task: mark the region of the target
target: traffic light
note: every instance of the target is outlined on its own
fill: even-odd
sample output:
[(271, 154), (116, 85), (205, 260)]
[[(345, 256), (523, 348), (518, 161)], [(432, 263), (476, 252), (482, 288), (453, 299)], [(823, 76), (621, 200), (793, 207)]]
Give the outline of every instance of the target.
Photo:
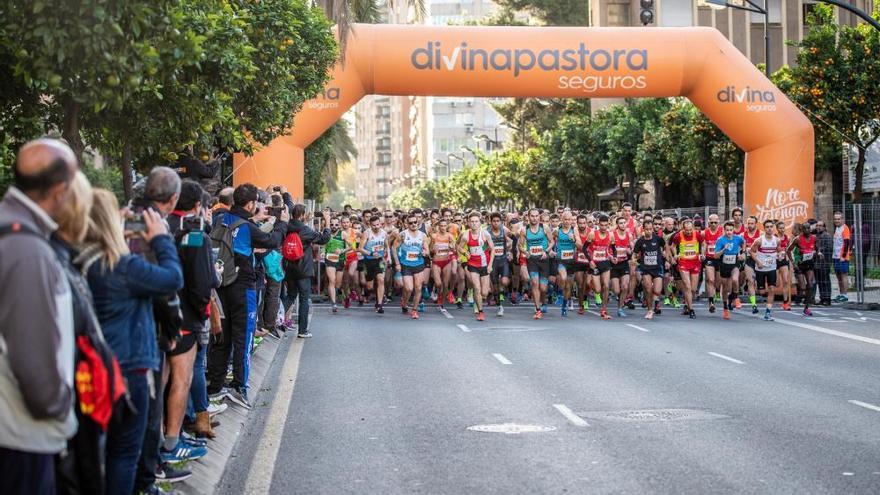
[(640, 0), (641, 11), (640, 12), (640, 20), (643, 25), (653, 24), (654, 20), (654, 0)]

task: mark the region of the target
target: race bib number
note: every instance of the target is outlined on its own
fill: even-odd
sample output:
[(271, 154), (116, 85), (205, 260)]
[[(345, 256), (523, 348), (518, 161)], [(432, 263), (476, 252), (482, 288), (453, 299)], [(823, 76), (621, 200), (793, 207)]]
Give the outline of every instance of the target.
[(805, 261), (809, 261), (813, 260), (814, 254), (814, 252), (806, 252), (802, 254), (802, 260)]
[(715, 246), (711, 244), (707, 245), (707, 253), (710, 255), (714, 255), (715, 253)]
[(786, 259), (786, 256), (784, 252), (778, 252), (777, 255), (777, 259), (781, 261)]
[(605, 249), (598, 249), (593, 252), (593, 260), (596, 261), (605, 261), (607, 258), (607, 253)]
[(339, 255), (335, 253), (330, 253), (326, 254), (326, 260), (331, 263), (335, 263), (339, 261)]
[(618, 259), (622, 259), (626, 258), (628, 253), (628, 249), (623, 247), (617, 247), (616, 250), (617, 255)]
[(529, 251), (530, 255), (533, 256), (541, 256), (544, 252), (543, 248), (540, 246), (530, 246)]
[(643, 259), (643, 264), (647, 266), (656, 266), (657, 264), (657, 255), (655, 254), (648, 255), (646, 254)]
[(588, 261), (586, 255), (582, 252), (578, 252), (577, 255), (577, 262), (580, 263), (587, 263)]
[(697, 252), (695, 249), (691, 248), (686, 248), (684, 251), (684, 257), (687, 258), (694, 258), (697, 256)]
[(733, 254), (724, 254), (722, 258), (722, 262), (725, 264), (735, 264), (737, 255)]
[(406, 253), (406, 260), (409, 261), (417, 261), (419, 258), (419, 253), (412, 251), (410, 251)]
[(483, 254), (483, 249), (479, 246), (473, 246), (469, 247), (469, 254), (472, 256), (478, 256)]
[(439, 256), (444, 257), (449, 255), (450, 253), (450, 249), (449, 244), (443, 243), (438, 243), (436, 244), (436, 248), (437, 256)]
[(380, 245), (375, 245), (372, 247), (372, 251), (373, 255), (377, 256), (381, 256), (384, 252), (384, 246)]
[(573, 259), (574, 255), (574, 250), (562, 250), (560, 253), (560, 259), (565, 260), (569, 260)]
[(504, 253), (504, 247), (502, 246), (494, 246), (493, 251), (493, 252), (496, 257), (502, 256)]

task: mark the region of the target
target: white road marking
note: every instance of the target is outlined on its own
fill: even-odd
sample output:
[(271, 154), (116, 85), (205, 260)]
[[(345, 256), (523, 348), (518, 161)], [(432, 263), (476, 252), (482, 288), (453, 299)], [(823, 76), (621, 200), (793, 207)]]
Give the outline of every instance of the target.
[(573, 424), (580, 427), (586, 427), (590, 426), (588, 422), (576, 414), (569, 408), (562, 404), (555, 404), (552, 406), (565, 417)]
[(280, 383), (270, 411), (266, 418), (266, 423), (253, 458), (246, 483), (244, 493), (251, 494), (269, 493), (281, 442), (288, 417), (289, 406), (294, 389), (301, 355), (304, 343), (304, 339), (296, 339), (290, 346), (279, 379)]
[(861, 312), (857, 311), (856, 310), (855, 314), (861, 317), (862, 316), (864, 315)]
[(453, 317), (445, 308), (441, 308), (440, 310), (443, 315), (448, 319), (452, 319)]
[(589, 313), (593, 315), (601, 317), (601, 314), (595, 311), (591, 310), (587, 310), (587, 313)]
[(510, 365), (513, 363), (506, 358), (506, 357), (499, 353), (494, 353), (492, 354), (501, 364), (506, 365)]
[(862, 318), (846, 317), (842, 317), (842, 319), (848, 320), (856, 322), (863, 323), (867, 321), (867, 319), (863, 317)]
[(630, 327), (638, 330), (644, 332), (649, 332), (651, 331), (647, 329), (640, 326), (628, 323), (625, 324)]
[(780, 320), (778, 319), (774, 321), (777, 323), (793, 326), (810, 330), (817, 332), (849, 339), (871, 344), (876, 345), (880, 345), (880, 340), (853, 334), (825, 328), (800, 322)]
[(849, 400), (848, 402), (855, 405), (868, 409), (875, 411), (880, 412), (880, 406), (873, 405), (871, 404), (856, 400)]
[(737, 364), (744, 364), (744, 362), (725, 355), (713, 352), (708, 352), (708, 354)]
[(462, 324), (459, 324), (456, 326), (464, 332), (470, 332), (470, 330), (466, 325)]
[(820, 316), (829, 316), (829, 313), (827, 313), (823, 311), (815, 310), (815, 308), (812, 312)]

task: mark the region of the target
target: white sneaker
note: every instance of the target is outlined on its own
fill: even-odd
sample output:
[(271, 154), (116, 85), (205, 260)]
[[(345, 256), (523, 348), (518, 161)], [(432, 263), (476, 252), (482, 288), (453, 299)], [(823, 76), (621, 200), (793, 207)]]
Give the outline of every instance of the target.
[(208, 406), (207, 410), (210, 416), (212, 417), (223, 412), (228, 408), (228, 404), (224, 403), (214, 402), (209, 402), (209, 406)]
[(503, 306), (499, 306), (498, 308), (497, 315), (498, 317), (502, 317), (504, 314), (504, 310)]

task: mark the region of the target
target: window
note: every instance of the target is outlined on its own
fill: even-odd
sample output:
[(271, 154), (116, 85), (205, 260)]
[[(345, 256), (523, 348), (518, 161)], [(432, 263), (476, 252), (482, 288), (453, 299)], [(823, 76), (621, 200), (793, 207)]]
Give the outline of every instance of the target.
[(473, 113), (460, 113), (455, 115), (455, 122), (456, 126), (473, 125), (474, 117)]
[(685, 27), (694, 25), (693, 14), (693, 7), (692, 0), (661, 0), (659, 4), (660, 9), (659, 18), (662, 27)]
[(611, 27), (626, 27), (630, 26), (629, 4), (621, 4), (609, 3), (607, 6), (607, 25)]
[(391, 145), (391, 138), (389, 137), (384, 137), (377, 140), (377, 144), (376, 149), (381, 150), (385, 150), (390, 149)]
[(390, 165), (391, 163), (391, 154), (389, 153), (378, 153), (377, 158), (377, 165)]
[[(774, 23), (778, 24), (781, 23), (781, 0), (766, 0), (766, 3), (769, 14), (769, 23)], [(763, 24), (765, 15), (756, 13), (750, 13), (752, 23)], [(762, 8), (765, 0), (755, 0), (755, 3)], [(805, 9), (806, 5), (804, 5)]]
[(435, 114), (434, 121), (435, 127), (448, 128), (456, 126), (456, 114)]

